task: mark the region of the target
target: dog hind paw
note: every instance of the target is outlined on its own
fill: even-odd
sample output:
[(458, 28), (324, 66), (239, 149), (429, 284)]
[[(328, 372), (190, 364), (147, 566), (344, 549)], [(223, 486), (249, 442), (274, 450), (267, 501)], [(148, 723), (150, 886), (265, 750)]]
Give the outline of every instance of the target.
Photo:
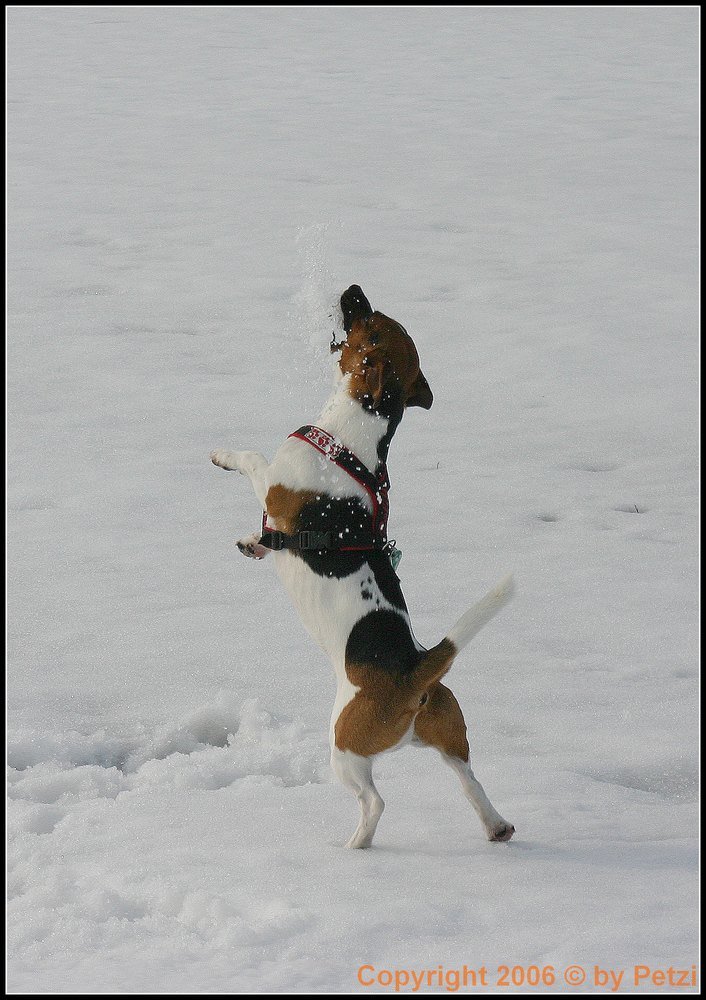
[(488, 831), (488, 839), (492, 842), (508, 842), (512, 837), (515, 832), (515, 828), (511, 823), (503, 822), (491, 830)]
[(356, 832), (348, 841), (345, 845), (345, 849), (366, 849), (372, 846), (373, 839), (372, 835), (362, 835)]

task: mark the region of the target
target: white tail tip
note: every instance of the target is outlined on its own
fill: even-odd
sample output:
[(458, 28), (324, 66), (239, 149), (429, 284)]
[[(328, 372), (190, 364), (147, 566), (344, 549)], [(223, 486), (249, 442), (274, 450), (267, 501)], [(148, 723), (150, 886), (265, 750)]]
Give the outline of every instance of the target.
[(460, 651), (511, 599), (515, 591), (514, 576), (509, 574), (500, 581), (475, 605), (465, 613), (446, 636), (456, 647)]

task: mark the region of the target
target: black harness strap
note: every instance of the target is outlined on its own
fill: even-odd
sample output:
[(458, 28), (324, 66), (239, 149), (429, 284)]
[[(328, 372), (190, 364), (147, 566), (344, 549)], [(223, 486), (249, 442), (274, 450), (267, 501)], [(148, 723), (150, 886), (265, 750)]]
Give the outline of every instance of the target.
[(369, 543), (351, 546), (345, 545), (342, 538), (334, 536), (334, 532), (302, 531), (292, 535), (269, 529), (266, 525), (267, 513), (263, 513), (263, 531), (260, 544), (273, 550), (290, 549), (305, 551), (317, 550), (352, 551), (384, 550), (387, 545), (387, 524), (389, 513), (389, 482), (386, 465), (382, 464), (376, 474), (371, 473), (357, 457), (326, 431), (312, 425), (306, 425), (289, 435), (309, 444), (344, 471), (363, 487), (369, 496), (372, 507), (372, 519)]

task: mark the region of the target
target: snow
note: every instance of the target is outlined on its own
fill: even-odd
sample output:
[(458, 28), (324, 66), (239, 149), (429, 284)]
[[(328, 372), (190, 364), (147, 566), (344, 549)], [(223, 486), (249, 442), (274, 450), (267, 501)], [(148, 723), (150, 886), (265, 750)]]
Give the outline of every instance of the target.
[[(696, 961), (697, 919), (697, 18), (696, 7), (14, 7), (8, 10), (8, 251), (9, 989), (13, 992), (385, 992), (359, 983), (357, 970), (551, 965), (568, 966), (690, 968)], [(336, 298), (352, 282), (412, 333), (436, 400), (430, 412), (409, 411), (391, 447), (391, 534), (405, 553), (399, 570), (417, 636), (429, 646), (504, 573), (515, 572), (518, 596), (461, 656), (448, 679), (468, 719), (475, 770), (494, 804), (518, 829), (510, 845), (489, 844), (450, 772), (432, 755), (410, 748), (378, 759), (375, 777), (387, 806), (371, 851), (344, 851), (358, 806), (329, 773), (327, 739), (334, 671), (305, 634), (270, 565), (242, 560), (233, 541), (257, 528), (258, 510), (247, 481), (212, 468), (212, 448), (255, 448), (270, 456), (287, 433), (316, 417), (329, 390)]]

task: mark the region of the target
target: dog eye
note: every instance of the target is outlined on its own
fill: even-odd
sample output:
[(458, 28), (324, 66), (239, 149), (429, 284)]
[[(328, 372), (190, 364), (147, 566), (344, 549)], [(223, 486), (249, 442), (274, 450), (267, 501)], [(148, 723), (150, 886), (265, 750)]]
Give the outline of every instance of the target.
[(426, 704), (428, 700), (428, 693), (426, 692), (421, 695), (419, 703), (420, 707)]
[(376, 332), (372, 332), (369, 339), (371, 345), (376, 346), (379, 342), (380, 334)]

